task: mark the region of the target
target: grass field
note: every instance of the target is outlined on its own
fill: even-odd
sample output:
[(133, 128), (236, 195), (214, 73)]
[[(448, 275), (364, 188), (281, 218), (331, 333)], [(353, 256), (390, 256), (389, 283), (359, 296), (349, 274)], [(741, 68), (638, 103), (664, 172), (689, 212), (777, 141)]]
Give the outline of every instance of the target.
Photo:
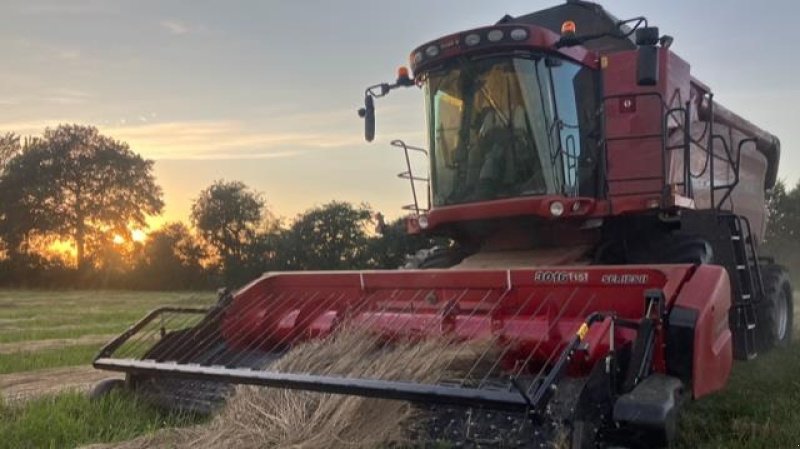
[[(113, 335), (122, 331), (148, 311), (161, 305), (195, 306), (211, 303), (215, 296), (211, 293), (69, 292), (49, 292), (0, 290), (0, 384), (14, 376), (35, 378), (42, 373), (55, 373), (60, 385), (65, 371), (68, 379), (70, 371), (96, 373), (86, 367), (102, 343)], [(800, 445), (800, 345), (771, 353), (753, 362), (736, 364), (728, 389), (715, 396), (690, 404), (682, 420), (680, 449), (765, 448), (791, 448)], [(164, 414), (128, 396), (115, 394), (99, 402), (89, 402), (81, 392), (63, 391), (28, 400), (0, 400), (0, 449), (70, 448), (87, 444), (125, 440), (160, 428), (197, 423), (197, 417)], [(41, 374), (46, 383), (51, 378)]]

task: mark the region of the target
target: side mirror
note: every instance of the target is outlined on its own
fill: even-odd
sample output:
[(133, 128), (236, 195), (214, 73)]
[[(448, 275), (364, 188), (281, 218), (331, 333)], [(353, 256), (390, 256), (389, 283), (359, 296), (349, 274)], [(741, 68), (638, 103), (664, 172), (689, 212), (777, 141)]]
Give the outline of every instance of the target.
[(652, 86), (657, 85), (659, 78), (659, 54), (657, 45), (659, 42), (659, 30), (655, 27), (647, 27), (636, 30), (636, 43), (639, 47), (637, 53), (637, 84), (640, 86)]
[(365, 140), (368, 142), (373, 142), (375, 135), (375, 115), (374, 100), (371, 95), (367, 94), (365, 97), (365, 106), (358, 111), (360, 117), (362, 117), (365, 121)]

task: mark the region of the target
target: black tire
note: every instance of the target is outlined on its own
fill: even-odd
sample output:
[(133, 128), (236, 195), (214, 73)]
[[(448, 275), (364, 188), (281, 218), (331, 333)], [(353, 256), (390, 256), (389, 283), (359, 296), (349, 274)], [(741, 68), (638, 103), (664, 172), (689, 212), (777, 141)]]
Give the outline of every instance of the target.
[(124, 379), (116, 378), (110, 378), (102, 380), (95, 384), (88, 394), (89, 400), (94, 401), (101, 400), (112, 392), (115, 391), (122, 391), (125, 387), (125, 383)]
[(762, 266), (761, 270), (765, 292), (765, 301), (761, 315), (761, 335), (766, 349), (788, 346), (792, 340), (794, 321), (794, 308), (793, 291), (788, 273), (782, 266), (771, 264)]
[(668, 234), (666, 235), (631, 239), (627, 241), (615, 241), (607, 242), (599, 247), (595, 263), (616, 265), (621, 264), (692, 264), (697, 265), (713, 263), (714, 259), (713, 249), (707, 240), (694, 236), (678, 234)]
[(458, 249), (452, 248), (437, 247), (429, 249), (423, 249), (418, 251), (413, 255), (408, 257), (404, 269), (434, 269), (449, 268), (456, 265), (462, 261), (465, 256), (463, 252)]

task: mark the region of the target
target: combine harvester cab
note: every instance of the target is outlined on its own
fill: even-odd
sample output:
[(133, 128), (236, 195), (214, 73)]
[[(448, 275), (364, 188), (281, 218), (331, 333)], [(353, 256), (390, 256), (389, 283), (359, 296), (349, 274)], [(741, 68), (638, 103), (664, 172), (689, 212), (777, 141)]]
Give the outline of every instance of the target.
[[(572, 0), (566, 4), (431, 41), (411, 52), (411, 70), (401, 68), (396, 81), (367, 88), (363, 116), (367, 141), (375, 139), (375, 100), (399, 88), (421, 86), (426, 98), (429, 149), (391, 142), (405, 153), (406, 170), (399, 175), (410, 182), (414, 203), (408, 207), (408, 232), (451, 238), (453, 246), (420, 253), (404, 271), (268, 274), (235, 293), (224, 293), (210, 310), (165, 308), (155, 311), (104, 348), (93, 363), (97, 368), (126, 372), (130, 387), (168, 406), (210, 412), (239, 384), (410, 401), (424, 412), (417, 436), (485, 445), (487, 435), (516, 441), (517, 447), (536, 447), (567, 439), (575, 449), (607, 445), (655, 447), (673, 440), (680, 403), (724, 389), (734, 359), (747, 360), (792, 340), (793, 292), (784, 269), (758, 252), (766, 224), (765, 192), (775, 185), (781, 145), (776, 137), (716, 103), (710, 88), (691, 76), (689, 65), (669, 49), (673, 40), (640, 17), (621, 22), (594, 3)], [(364, 354), (361, 366), (342, 373), (333, 362), (293, 371), (284, 361), (296, 351), (313, 352), (348, 334)], [(416, 350), (432, 363), (430, 373), (383, 372), (370, 365), (395, 349)], [(429, 176), (414, 174), (413, 159), (425, 156)]]

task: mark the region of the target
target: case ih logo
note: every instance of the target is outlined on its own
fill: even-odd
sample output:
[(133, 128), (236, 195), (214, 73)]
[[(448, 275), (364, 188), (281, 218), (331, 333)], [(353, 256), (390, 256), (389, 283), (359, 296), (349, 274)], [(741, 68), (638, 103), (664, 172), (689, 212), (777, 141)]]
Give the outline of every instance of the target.
[(587, 283), (589, 279), (589, 275), (588, 272), (558, 271), (536, 271), (534, 277), (534, 281), (538, 283), (564, 283), (562, 284), (571, 283)]
[(644, 285), (648, 283), (649, 278), (648, 274), (619, 274), (615, 273), (613, 274), (605, 274), (601, 277), (601, 281), (603, 284), (626, 285)]

